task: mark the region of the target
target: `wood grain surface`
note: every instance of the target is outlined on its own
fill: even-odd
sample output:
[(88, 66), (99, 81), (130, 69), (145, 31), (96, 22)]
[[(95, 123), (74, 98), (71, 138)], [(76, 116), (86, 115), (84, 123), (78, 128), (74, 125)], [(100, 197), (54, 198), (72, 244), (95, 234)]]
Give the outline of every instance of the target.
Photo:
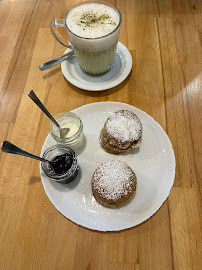
[(53, 115), (74, 109), (82, 105), (99, 101), (118, 101), (130, 104), (148, 113), (159, 123), (167, 133), (172, 143), (176, 158), (176, 175), (174, 185), (168, 198), (158, 212), (147, 221), (136, 227), (119, 232), (101, 233), (78, 226), (61, 215), (51, 203), (45, 193), (40, 179), (39, 166), (37, 161), (0, 152), (0, 270), (39, 270), (63, 269), (72, 270), (104, 270), (197, 270), (202, 269), (202, 240), (201, 235), (202, 215), (201, 211), (202, 201), (202, 51), (202, 1), (176, 0), (126, 0), (108, 1), (118, 7), (123, 17), (120, 40), (130, 51), (133, 61), (132, 71), (126, 80), (118, 86), (106, 91), (90, 92), (79, 89), (64, 79), (59, 65), (41, 73), (38, 67), (42, 63), (62, 54), (65, 48), (54, 40), (50, 32), (49, 25), (53, 18), (64, 18), (66, 11), (72, 6), (81, 1), (65, 0), (2, 0), (0, 6), (0, 139), (10, 141), (23, 149), (36, 155), (40, 155), (41, 148), (49, 130), (49, 120), (26, 95), (32, 88)]

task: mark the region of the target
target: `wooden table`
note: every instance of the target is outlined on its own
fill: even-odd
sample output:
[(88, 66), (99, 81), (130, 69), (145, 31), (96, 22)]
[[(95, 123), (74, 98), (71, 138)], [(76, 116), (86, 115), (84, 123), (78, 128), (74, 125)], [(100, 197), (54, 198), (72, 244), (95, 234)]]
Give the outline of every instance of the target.
[(72, 269), (79, 270), (83, 269), (152, 270), (161, 269), (202, 270), (201, 236), (202, 150), (201, 144), (202, 123), (202, 1), (176, 0), (125, 0), (109, 1), (118, 7), (122, 14), (123, 19), (120, 36), (120, 41), (129, 49), (133, 59), (132, 72), (124, 82), (110, 90), (98, 92), (89, 92), (74, 87), (64, 79), (59, 65), (42, 73), (37, 67), (42, 63), (62, 54), (65, 48), (54, 40), (49, 29), (49, 24), (53, 18), (63, 18), (67, 10), (79, 1), (33, 0), (0, 0), (0, 103), (0, 141), (8, 140), (29, 152), (39, 155), (44, 141), (49, 131), (49, 120), (26, 95), (32, 88), (53, 115), (74, 109), (85, 104), (100, 101), (118, 101), (130, 104), (148, 113), (163, 127), (172, 142), (176, 158), (176, 173), (175, 182), (169, 197), (157, 213), (144, 223), (131, 229), (118, 232), (103, 233), (86, 229), (75, 224), (62, 216), (51, 203), (45, 193), (41, 182), (38, 162), (24, 157), (0, 153), (1, 162), (0, 171), (0, 270), (32, 269)]

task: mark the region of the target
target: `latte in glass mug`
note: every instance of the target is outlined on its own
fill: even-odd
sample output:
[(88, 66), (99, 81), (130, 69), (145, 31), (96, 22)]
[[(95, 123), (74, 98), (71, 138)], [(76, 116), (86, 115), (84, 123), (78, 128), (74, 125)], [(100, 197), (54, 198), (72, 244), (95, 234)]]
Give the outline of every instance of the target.
[[(119, 33), (120, 29), (121, 19), (121, 15), (118, 9), (112, 5), (106, 2), (102, 1), (90, 1), (86, 2), (83, 2), (71, 8), (67, 13), (64, 21), (64, 25), (62, 25), (56, 22), (54, 26), (64, 26), (66, 27), (70, 40), (76, 55), (76, 57), (80, 66), (83, 71), (89, 74), (96, 75), (100, 75), (105, 73), (110, 70), (114, 62)], [(63, 44), (63, 42), (56, 37), (55, 33), (53, 33), (57, 40)]]

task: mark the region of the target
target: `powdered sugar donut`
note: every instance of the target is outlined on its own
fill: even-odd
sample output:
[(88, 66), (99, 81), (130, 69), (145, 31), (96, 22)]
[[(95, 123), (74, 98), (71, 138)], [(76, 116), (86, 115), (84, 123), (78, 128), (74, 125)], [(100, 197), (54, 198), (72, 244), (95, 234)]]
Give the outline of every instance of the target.
[(136, 189), (136, 176), (132, 169), (124, 162), (117, 160), (109, 160), (99, 165), (96, 169), (93, 175), (92, 180), (92, 191), (95, 198), (100, 204), (106, 207), (111, 208), (119, 207), (124, 205), (134, 196)]
[(105, 123), (105, 124), (101, 132), (100, 138), (101, 146), (108, 152), (116, 154), (129, 151), (130, 149), (138, 147), (140, 144), (140, 140), (142, 133), (142, 125), (140, 120), (134, 112), (126, 110), (120, 110), (111, 114)]

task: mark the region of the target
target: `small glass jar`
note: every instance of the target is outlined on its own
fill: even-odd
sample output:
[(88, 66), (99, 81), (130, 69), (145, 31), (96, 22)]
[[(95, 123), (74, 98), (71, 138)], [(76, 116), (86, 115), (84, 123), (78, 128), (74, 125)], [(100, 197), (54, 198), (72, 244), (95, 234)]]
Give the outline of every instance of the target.
[(65, 138), (61, 138), (60, 135), (58, 127), (52, 122), (50, 124), (50, 132), (52, 136), (57, 142), (68, 145), (69, 146), (75, 151), (76, 150), (82, 146), (84, 141), (83, 129), (83, 125), (81, 119), (75, 114), (71, 112), (64, 112), (59, 114), (54, 117), (61, 127), (62, 128), (70, 128), (70, 130)]
[(75, 152), (69, 147), (65, 145), (60, 144), (56, 144), (48, 148), (43, 154), (42, 158), (46, 159), (50, 161), (53, 161), (55, 157), (60, 156), (66, 154), (70, 155), (72, 158), (72, 162), (71, 166), (68, 170), (63, 173), (60, 174), (56, 173), (53, 171), (49, 162), (41, 162), (41, 165), (42, 169), (44, 172), (50, 179), (60, 183), (68, 183), (72, 181), (76, 178), (79, 169), (78, 167), (77, 158)]

